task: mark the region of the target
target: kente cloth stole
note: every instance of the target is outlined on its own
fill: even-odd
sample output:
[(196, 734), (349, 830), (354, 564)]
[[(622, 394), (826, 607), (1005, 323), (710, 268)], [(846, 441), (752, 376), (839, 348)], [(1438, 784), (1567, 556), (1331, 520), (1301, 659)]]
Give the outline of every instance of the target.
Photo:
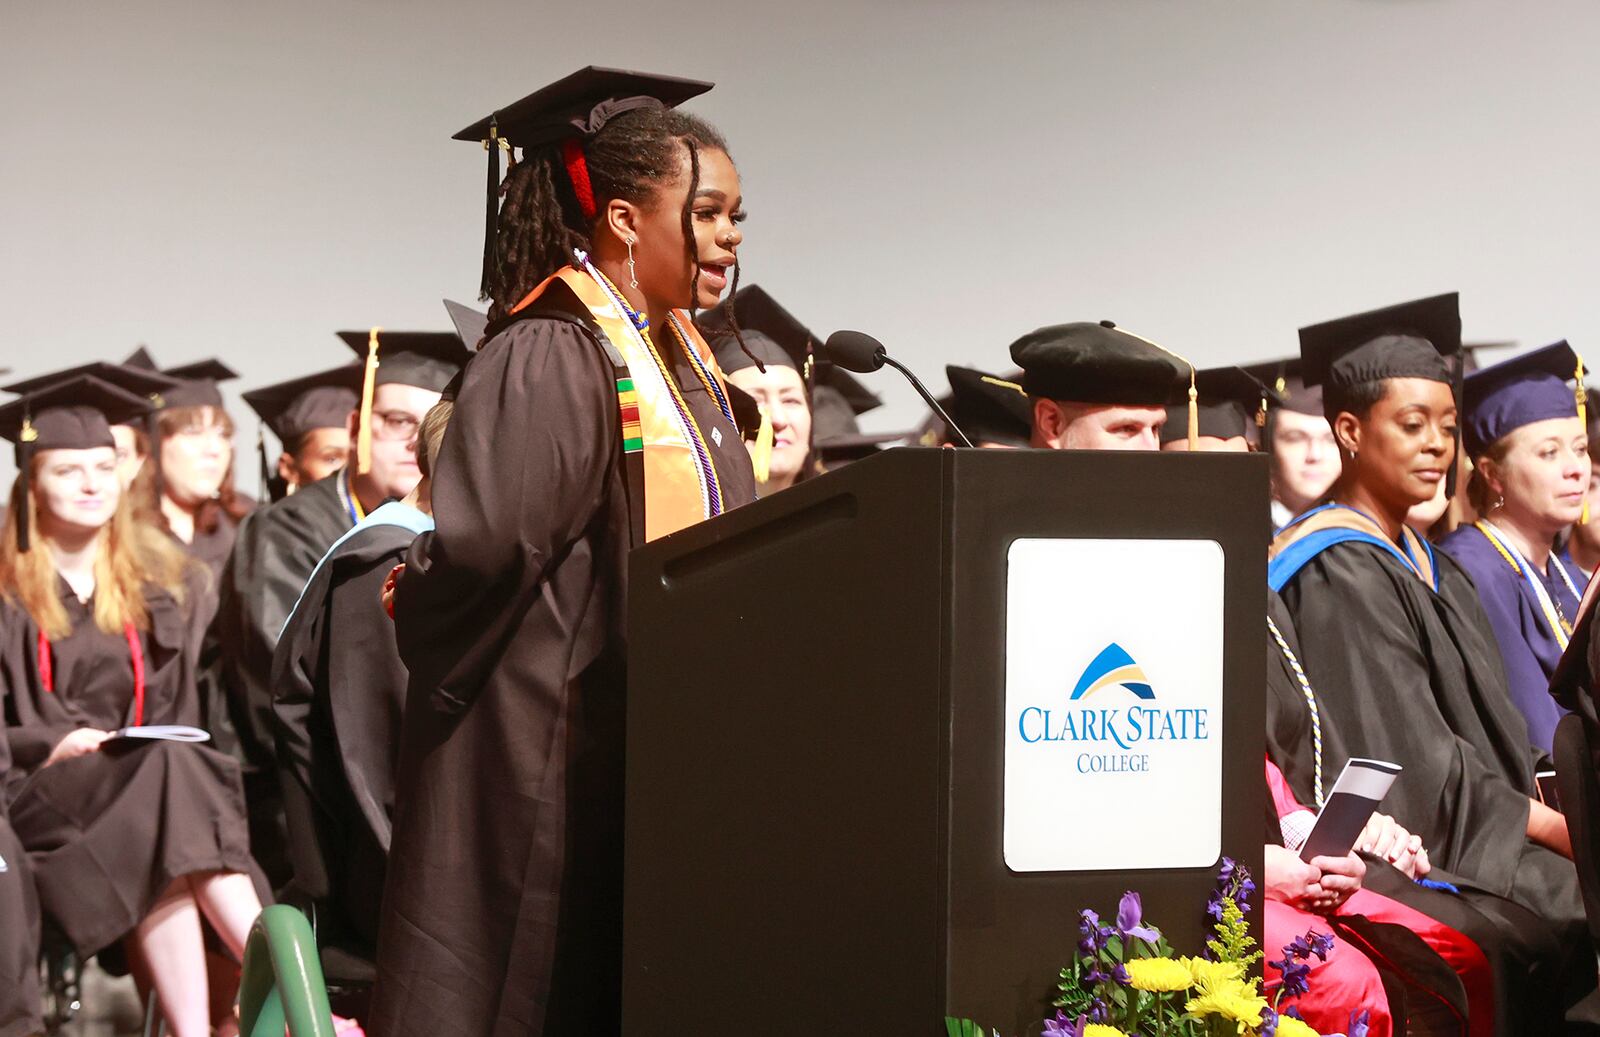
[[(671, 379), (670, 366), (657, 357), (649, 342), (635, 330), (630, 316), (620, 310), (589, 273), (568, 265), (539, 285), (511, 311), (515, 313), (533, 304), (555, 280), (560, 279), (587, 309), (590, 323), (603, 334), (611, 350), (620, 356), (621, 364), (614, 359), (619, 426), (624, 463), (632, 476), (642, 468), (643, 502), (630, 499), (630, 520), (643, 525), (643, 541), (655, 540), (720, 513), (720, 486), (704, 439)], [(709, 348), (684, 312), (675, 311), (676, 325), (725, 395), (726, 386)], [(662, 341), (656, 348), (667, 352), (679, 346), (670, 326), (656, 331)], [(637, 497), (637, 487), (629, 487), (630, 497)]]

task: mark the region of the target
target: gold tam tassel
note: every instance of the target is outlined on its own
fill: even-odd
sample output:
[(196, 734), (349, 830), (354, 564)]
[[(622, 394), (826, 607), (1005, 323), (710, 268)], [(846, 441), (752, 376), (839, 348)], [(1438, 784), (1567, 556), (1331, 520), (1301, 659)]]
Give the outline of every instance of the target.
[(774, 444), (774, 429), (768, 409), (763, 405), (759, 407), (761, 420), (757, 436), (751, 451), (752, 466), (755, 478), (758, 483), (766, 483), (770, 474), (770, 465)]
[(381, 327), (375, 326), (370, 329), (367, 355), (364, 369), (361, 402), (358, 421), (357, 444), (357, 474), (366, 474), (371, 468), (371, 424), (376, 372), (379, 366), (378, 352)]

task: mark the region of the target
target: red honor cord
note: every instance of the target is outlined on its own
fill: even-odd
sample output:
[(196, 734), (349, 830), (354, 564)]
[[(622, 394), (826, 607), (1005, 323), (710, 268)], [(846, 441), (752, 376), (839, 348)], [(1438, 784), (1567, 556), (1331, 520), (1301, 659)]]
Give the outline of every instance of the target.
[[(138, 632), (132, 623), (127, 623), (123, 631), (129, 647), (134, 681), (132, 726), (143, 725), (146, 680), (144, 654)], [(47, 693), (55, 693), (51, 644), (42, 629), (37, 638), (38, 667), (41, 685)]]

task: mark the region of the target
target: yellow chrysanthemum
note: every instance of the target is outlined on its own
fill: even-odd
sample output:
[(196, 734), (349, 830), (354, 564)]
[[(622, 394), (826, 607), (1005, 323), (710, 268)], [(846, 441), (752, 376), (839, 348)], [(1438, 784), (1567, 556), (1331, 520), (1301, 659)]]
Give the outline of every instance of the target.
[(1184, 957), (1179, 959), (1179, 963), (1188, 969), (1193, 979), (1193, 985), (1205, 988), (1215, 987), (1219, 983), (1242, 980), (1245, 971), (1238, 963), (1212, 961), (1204, 958)]
[(1180, 962), (1169, 958), (1158, 957), (1130, 960), (1125, 965), (1130, 985), (1137, 990), (1155, 993), (1166, 993), (1185, 990), (1192, 986), (1195, 982), (1190, 969)]
[(1279, 1017), (1276, 1033), (1279, 1037), (1321, 1037), (1315, 1029), (1301, 1020), (1287, 1015)]
[(1108, 1025), (1097, 1023), (1087, 1023), (1082, 1033), (1082, 1037), (1130, 1037), (1124, 1031)]
[(1261, 1023), (1264, 1009), (1268, 1006), (1266, 1000), (1255, 993), (1253, 985), (1235, 980), (1228, 980), (1204, 988), (1201, 994), (1187, 1001), (1185, 1011), (1195, 1015), (1219, 1017), (1234, 1021), (1237, 1032), (1243, 1033), (1246, 1027), (1258, 1027)]

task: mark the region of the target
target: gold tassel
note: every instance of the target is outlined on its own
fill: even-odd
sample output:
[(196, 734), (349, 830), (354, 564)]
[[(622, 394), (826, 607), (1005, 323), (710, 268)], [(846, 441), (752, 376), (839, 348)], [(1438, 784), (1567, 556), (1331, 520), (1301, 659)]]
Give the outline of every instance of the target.
[(758, 483), (766, 483), (770, 474), (770, 465), (774, 444), (774, 430), (771, 418), (765, 406), (760, 407), (761, 422), (755, 442), (751, 451), (752, 466), (755, 478)]
[[(1581, 356), (1577, 356), (1575, 376), (1576, 382), (1575, 394), (1577, 413), (1581, 426), (1587, 435), (1588, 424), (1587, 419), (1587, 393), (1585, 383), (1585, 366)], [(1579, 525), (1587, 525), (1590, 518), (1589, 498), (1586, 491), (1579, 520)]]
[(1154, 341), (1129, 331), (1118, 326), (1117, 330), (1143, 342), (1165, 353), (1189, 368), (1190, 374), (1190, 386), (1188, 392), (1188, 414), (1187, 443), (1189, 451), (1194, 452), (1198, 450), (1198, 393), (1196, 381), (1197, 370), (1192, 363), (1184, 357)]
[(357, 439), (357, 474), (366, 474), (371, 468), (371, 424), (376, 372), (378, 368), (379, 334), (382, 328), (374, 325), (370, 330), (367, 356), (364, 369)]
[(1198, 395), (1195, 370), (1191, 364), (1191, 383), (1189, 389), (1187, 439), (1188, 450), (1195, 453), (1198, 449)]

